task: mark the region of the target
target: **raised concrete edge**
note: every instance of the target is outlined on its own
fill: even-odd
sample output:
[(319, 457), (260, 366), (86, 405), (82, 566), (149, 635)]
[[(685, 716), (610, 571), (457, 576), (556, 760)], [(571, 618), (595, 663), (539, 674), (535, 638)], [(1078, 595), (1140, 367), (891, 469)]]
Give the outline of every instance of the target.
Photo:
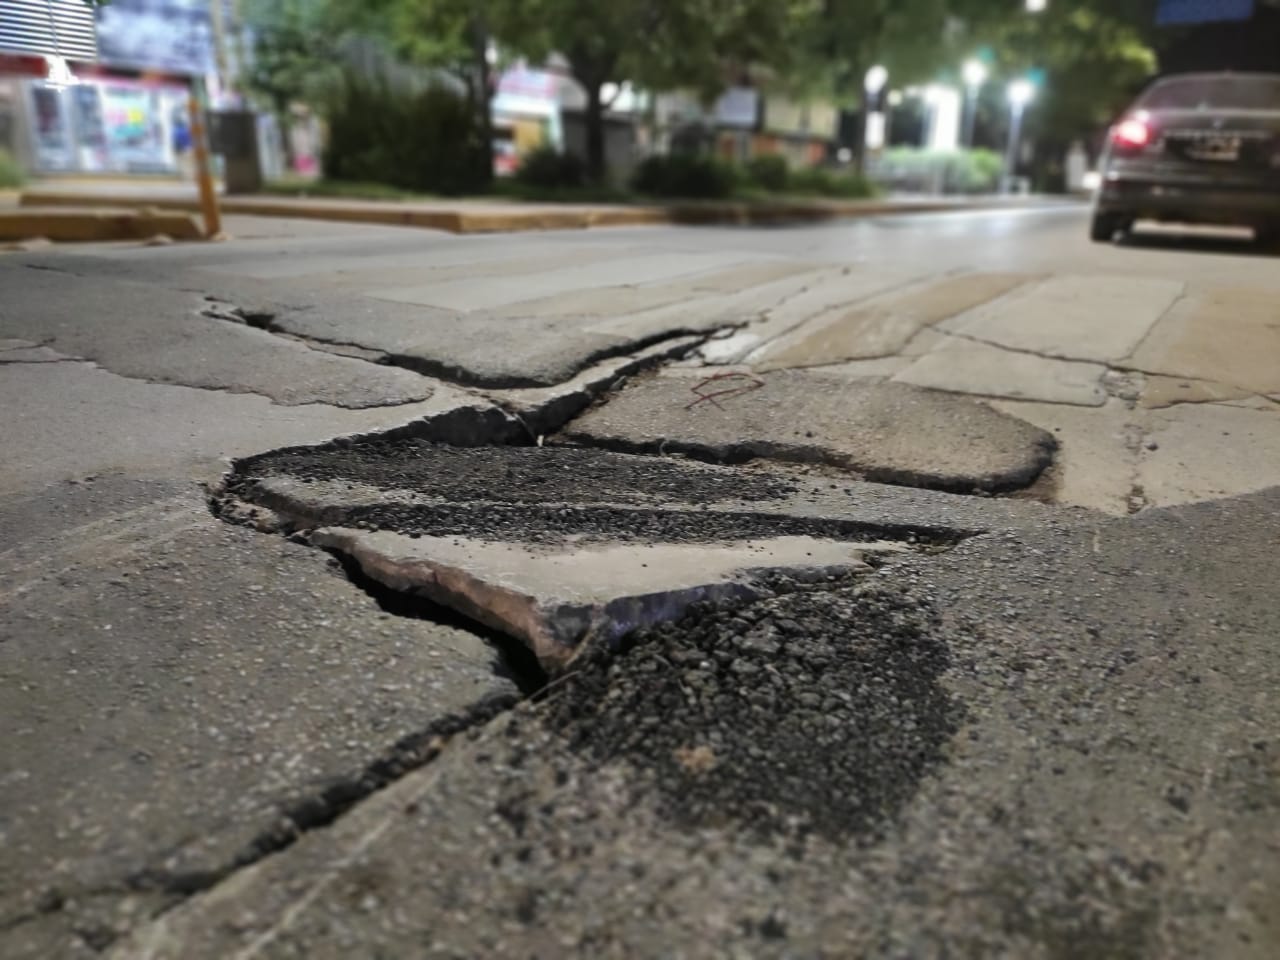
[[(526, 210), (486, 210), (482, 204), (467, 208), (388, 202), (232, 196), (220, 199), (223, 213), (416, 227), (466, 234), (650, 225), (743, 225), (812, 222), (896, 215), (1031, 208), (1044, 201), (997, 197), (986, 200), (946, 200), (788, 201), (773, 203), (712, 202), (646, 206), (603, 205), (594, 207), (567, 207), (562, 210), (532, 207)], [(20, 196), (21, 206), (127, 207), (131, 205), (170, 210), (197, 211), (199, 207), (195, 198), (102, 195), (86, 192), (28, 190)]]
[(140, 240), (163, 234), (177, 240), (195, 240), (204, 235), (197, 218), (188, 213), (171, 210), (142, 210), (117, 203), (109, 205), (85, 204), (59, 205), (54, 209), (28, 203), (24, 197), (22, 206), (15, 209), (0, 209), (0, 241), (22, 241), (39, 237), (58, 242), (97, 242), (134, 239)]

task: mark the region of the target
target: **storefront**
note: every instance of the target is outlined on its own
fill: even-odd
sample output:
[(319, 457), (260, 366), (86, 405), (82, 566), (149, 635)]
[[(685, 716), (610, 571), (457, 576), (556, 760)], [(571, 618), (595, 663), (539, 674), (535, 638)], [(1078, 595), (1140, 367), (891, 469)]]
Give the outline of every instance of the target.
[(11, 149), (23, 164), (36, 174), (79, 173), (178, 174), (191, 143), (188, 115), (189, 77), (210, 74), (215, 69), (208, 0), (115, 0), (97, 14), (97, 63), (70, 62), (75, 82), (56, 86), (13, 58), (0, 58), (0, 112), (7, 112)]
[(108, 75), (82, 79), (78, 84), (59, 89), (41, 80), (23, 80), (29, 163), (34, 171), (45, 173), (70, 172), (169, 173), (178, 171), (180, 154), (190, 146), (186, 87), (177, 82), (153, 79), (142, 80)]
[(518, 167), (521, 157), (542, 146), (563, 147), (560, 110), (562, 77), (550, 72), (518, 65), (502, 72), (491, 108), (494, 132), (495, 173), (501, 176), (513, 174)]

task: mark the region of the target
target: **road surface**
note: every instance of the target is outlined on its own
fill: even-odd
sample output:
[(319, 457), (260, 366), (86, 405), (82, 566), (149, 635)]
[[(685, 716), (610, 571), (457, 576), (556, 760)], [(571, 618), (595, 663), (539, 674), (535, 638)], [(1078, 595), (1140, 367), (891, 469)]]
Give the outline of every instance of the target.
[(231, 217), (227, 244), (56, 248), (0, 254), (0, 386), (6, 455), (0, 463), (0, 716), (9, 735), (0, 787), (0, 952), (12, 957), (541, 956), (1274, 956), (1280, 791), (1275, 531), (1280, 504), (1280, 276), (1274, 255), (1229, 236), (1153, 234), (1121, 248), (1088, 244), (1082, 207), (903, 217), (790, 229), (635, 229), (491, 237)]

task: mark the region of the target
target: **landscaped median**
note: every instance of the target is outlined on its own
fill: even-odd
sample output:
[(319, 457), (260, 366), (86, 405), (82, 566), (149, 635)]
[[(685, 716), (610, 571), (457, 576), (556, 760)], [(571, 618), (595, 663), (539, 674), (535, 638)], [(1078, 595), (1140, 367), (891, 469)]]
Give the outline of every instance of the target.
[[(224, 197), (221, 201), (223, 213), (419, 227), (464, 234), (666, 224), (735, 225), (796, 223), (903, 214), (1025, 207), (1029, 201), (1009, 198), (900, 200), (892, 199), (859, 200), (697, 201), (645, 205), (520, 203), (484, 200), (434, 201), (380, 201), (256, 195)], [(194, 191), (187, 195), (172, 191), (130, 194), (116, 191), (101, 194), (52, 188), (28, 190), (20, 199), (24, 209), (32, 207), (119, 208), (132, 204), (169, 210), (198, 211), (199, 203)]]

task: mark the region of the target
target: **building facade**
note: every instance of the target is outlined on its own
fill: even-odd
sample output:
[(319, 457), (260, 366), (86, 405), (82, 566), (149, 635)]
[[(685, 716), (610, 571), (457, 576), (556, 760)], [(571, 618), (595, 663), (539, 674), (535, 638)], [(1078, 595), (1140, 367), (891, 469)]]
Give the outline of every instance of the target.
[[(4, 0), (5, 21), (0, 28), (0, 144), (33, 174), (176, 174), (182, 170), (191, 147), (188, 100), (192, 78), (207, 79), (216, 92), (220, 53), (216, 33), (233, 7), (225, 0), (164, 0), (115, 0), (95, 12), (81, 0)], [(65, 59), (71, 75), (58, 82), (49, 80), (48, 57)]]

